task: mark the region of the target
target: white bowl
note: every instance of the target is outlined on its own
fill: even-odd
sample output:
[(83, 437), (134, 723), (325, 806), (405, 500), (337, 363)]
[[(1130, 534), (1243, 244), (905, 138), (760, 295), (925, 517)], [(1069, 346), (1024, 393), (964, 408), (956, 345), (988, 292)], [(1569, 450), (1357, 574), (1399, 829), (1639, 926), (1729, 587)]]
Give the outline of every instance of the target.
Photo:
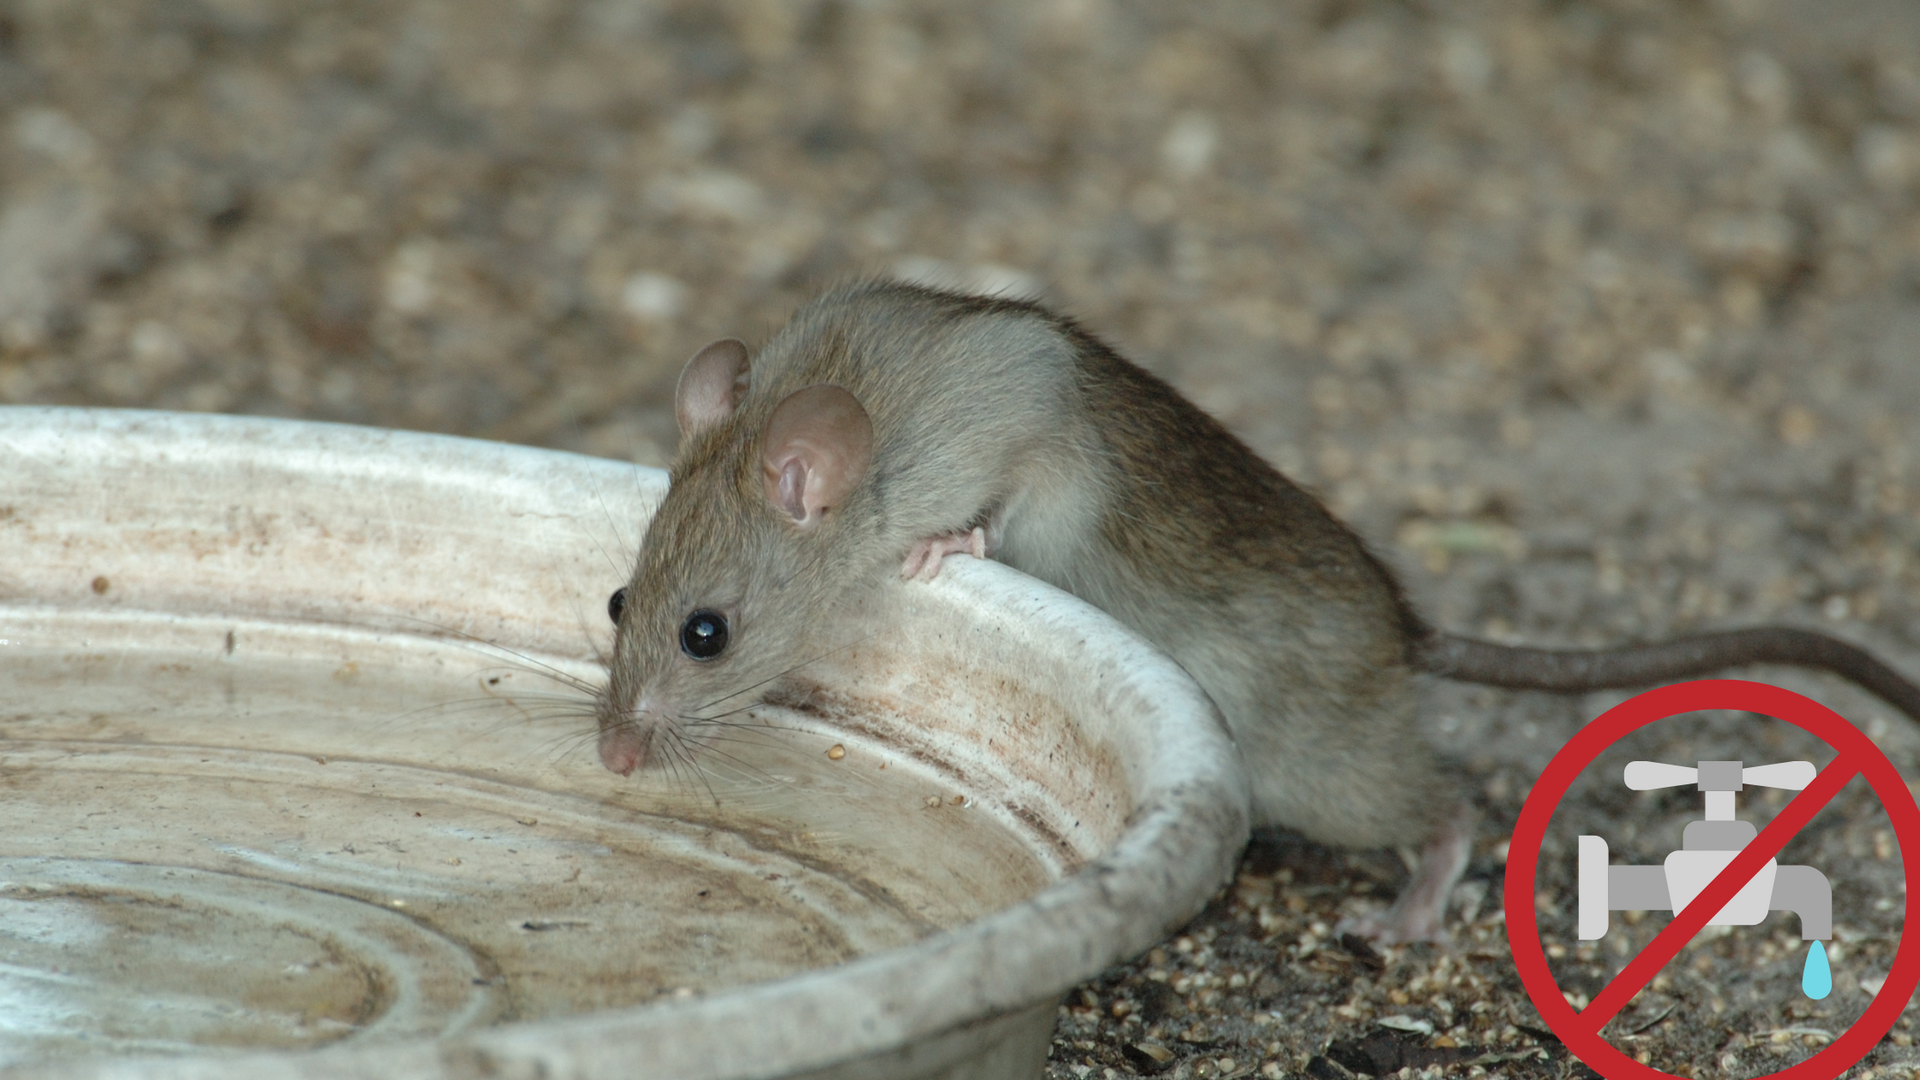
[(32, 1077), (289, 1077), (1032, 1078), (1041, 1071), (1060, 993), (1175, 929), (1227, 881), (1247, 830), (1245, 778), (1210, 701), (1175, 665), (1091, 606), (995, 564), (951, 559), (938, 582), (890, 586), (856, 625), (823, 629), (822, 654), (783, 706), (758, 708), (694, 767), (615, 777), (597, 764), (587, 703), (612, 631), (604, 610), (667, 483), (661, 471), (528, 448), (385, 430), (233, 417), (42, 408), (0, 410), (0, 904), (0, 1073)]

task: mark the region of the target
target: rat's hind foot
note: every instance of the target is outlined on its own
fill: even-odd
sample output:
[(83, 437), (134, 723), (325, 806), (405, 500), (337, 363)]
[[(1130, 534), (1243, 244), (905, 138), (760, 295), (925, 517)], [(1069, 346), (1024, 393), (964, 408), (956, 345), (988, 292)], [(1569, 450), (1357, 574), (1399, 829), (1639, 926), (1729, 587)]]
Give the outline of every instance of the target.
[(1436, 832), (1423, 849), (1412, 881), (1390, 908), (1341, 921), (1336, 933), (1353, 933), (1384, 945), (1422, 941), (1443, 943), (1447, 937), (1445, 921), (1447, 901), (1468, 860), (1477, 815), (1464, 808)]
[(902, 578), (909, 579), (933, 580), (938, 574), (942, 560), (949, 554), (970, 554), (976, 558), (986, 558), (986, 531), (977, 527), (969, 531), (926, 538), (916, 542), (907, 555), (902, 568)]

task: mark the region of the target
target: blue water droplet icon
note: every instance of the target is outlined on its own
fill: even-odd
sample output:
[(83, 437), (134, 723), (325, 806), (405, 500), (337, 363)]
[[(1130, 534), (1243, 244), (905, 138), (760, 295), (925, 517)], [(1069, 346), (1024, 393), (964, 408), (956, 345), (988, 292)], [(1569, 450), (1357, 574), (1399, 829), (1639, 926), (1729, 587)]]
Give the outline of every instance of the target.
[(1824, 999), (1832, 991), (1832, 976), (1824, 944), (1821, 940), (1814, 940), (1810, 944), (1803, 971), (1802, 988), (1807, 997), (1816, 1000)]

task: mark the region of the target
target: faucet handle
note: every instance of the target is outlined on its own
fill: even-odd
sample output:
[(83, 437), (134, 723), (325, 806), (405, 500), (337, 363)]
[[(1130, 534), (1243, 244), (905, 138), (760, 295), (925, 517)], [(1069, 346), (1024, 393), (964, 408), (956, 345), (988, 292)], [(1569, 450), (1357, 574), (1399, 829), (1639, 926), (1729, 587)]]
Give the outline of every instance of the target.
[(1810, 784), (1817, 774), (1817, 767), (1810, 761), (1788, 761), (1771, 764), (1744, 768), (1742, 772), (1742, 783), (1751, 785), (1800, 791)]
[[(1702, 764), (1714, 766), (1719, 780), (1709, 779), (1708, 786), (1737, 790), (1743, 784), (1793, 790), (1804, 789), (1816, 776), (1818, 768), (1810, 761), (1788, 761), (1740, 769), (1738, 782), (1732, 781), (1728, 767), (1739, 766), (1740, 762), (1707, 762)], [(1650, 761), (1632, 761), (1625, 766), (1624, 785), (1633, 790), (1649, 790), (1701, 783), (1699, 768)]]
[(1674, 765), (1660, 762), (1638, 760), (1629, 762), (1625, 767), (1624, 778), (1625, 785), (1631, 790), (1652, 790), (1662, 788), (1698, 784), (1698, 769), (1694, 767)]

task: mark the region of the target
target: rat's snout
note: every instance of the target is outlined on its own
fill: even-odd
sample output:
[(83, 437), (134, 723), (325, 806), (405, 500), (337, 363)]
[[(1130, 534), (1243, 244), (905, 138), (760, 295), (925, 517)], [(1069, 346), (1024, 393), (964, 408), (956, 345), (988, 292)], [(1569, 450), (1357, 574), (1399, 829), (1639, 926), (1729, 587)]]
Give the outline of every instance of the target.
[(622, 709), (609, 698), (602, 698), (598, 714), (599, 731), (598, 748), (599, 756), (606, 768), (622, 776), (629, 775), (648, 760), (653, 727), (645, 701), (630, 709)]
[(599, 755), (606, 768), (622, 776), (628, 775), (646, 759), (645, 741), (634, 724), (627, 723), (602, 729), (598, 743)]

